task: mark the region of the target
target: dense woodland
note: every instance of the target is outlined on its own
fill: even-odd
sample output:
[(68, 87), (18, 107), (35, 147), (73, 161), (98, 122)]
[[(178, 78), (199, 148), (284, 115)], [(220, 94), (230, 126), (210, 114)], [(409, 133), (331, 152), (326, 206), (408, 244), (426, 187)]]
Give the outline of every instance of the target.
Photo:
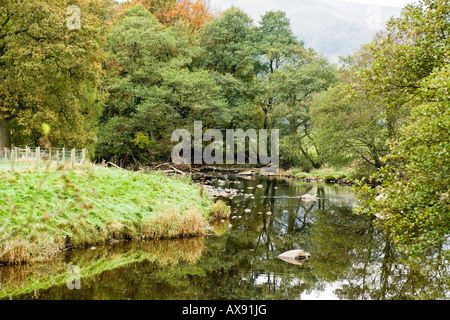
[[(193, 121), (202, 120), (204, 129), (280, 129), (280, 163), (285, 168), (297, 167), (304, 171), (326, 167), (353, 167), (379, 185), (375, 189), (360, 182), (359, 189), (364, 198), (360, 211), (378, 214), (384, 226), (407, 251), (418, 251), (445, 240), (450, 224), (449, 178), (450, 122), (450, 6), (447, 0), (424, 1), (404, 8), (400, 18), (390, 20), (371, 42), (349, 57), (342, 57), (340, 64), (334, 64), (296, 38), (291, 29), (289, 20), (283, 11), (269, 11), (255, 21), (237, 7), (219, 13), (205, 0), (134, 0), (121, 4), (108, 0), (3, 0), (0, 5), (0, 147), (39, 145), (44, 122), (51, 128), (48, 137), (53, 146), (89, 147), (92, 159), (120, 161), (125, 164), (169, 161), (172, 147), (171, 134), (176, 129), (184, 128), (193, 131)], [(81, 29), (71, 30), (66, 26), (68, 5), (78, 5), (81, 10)]]

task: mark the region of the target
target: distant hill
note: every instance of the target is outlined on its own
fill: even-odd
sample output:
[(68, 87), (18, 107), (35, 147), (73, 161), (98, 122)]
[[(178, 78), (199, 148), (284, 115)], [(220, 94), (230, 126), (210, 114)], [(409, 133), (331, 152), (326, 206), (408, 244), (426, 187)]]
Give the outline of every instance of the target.
[(304, 40), (306, 47), (312, 47), (335, 62), (339, 56), (346, 56), (352, 53), (362, 45), (370, 42), (375, 34), (381, 29), (375, 27), (375, 17), (379, 17), (379, 27), (384, 28), (385, 23), (391, 16), (400, 17), (401, 8), (384, 6), (367, 5), (348, 2), (328, 0), (260, 0), (256, 8), (253, 1), (243, 0), (227, 1), (249, 13), (258, 23), (260, 15), (274, 8), (286, 12), (291, 21), (292, 29), (299, 39)]
[(338, 56), (345, 56), (352, 53), (359, 48), (362, 44), (369, 43), (377, 32), (384, 28), (386, 22), (393, 16), (399, 17), (401, 9), (393, 7), (374, 6), (345, 2), (326, 0), (317, 0), (313, 1), (299, 0), (295, 1), (285, 1), (295, 3), (288, 12), (290, 17), (293, 30), (300, 39), (304, 40), (307, 47), (312, 47), (326, 56), (333, 60), (337, 60)]

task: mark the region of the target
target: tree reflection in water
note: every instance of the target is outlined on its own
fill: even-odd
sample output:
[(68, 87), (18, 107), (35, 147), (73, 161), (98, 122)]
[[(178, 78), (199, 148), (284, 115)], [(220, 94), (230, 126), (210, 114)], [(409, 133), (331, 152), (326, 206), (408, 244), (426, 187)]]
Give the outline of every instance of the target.
[[(409, 262), (396, 254), (386, 235), (374, 229), (366, 218), (352, 213), (355, 198), (350, 187), (320, 183), (309, 184), (290, 180), (271, 178), (244, 179), (236, 177), (220, 177), (227, 182), (222, 188), (234, 188), (244, 191), (232, 199), (228, 199), (234, 218), (219, 225), (214, 225), (221, 235), (195, 239), (160, 241), (107, 246), (94, 252), (78, 250), (51, 264), (51, 269), (44, 266), (0, 267), (2, 287), (0, 293), (3, 298), (28, 299), (200, 299), (208, 300), (255, 299), (301, 299), (311, 297), (322, 299), (448, 299), (450, 282), (448, 263), (436, 248), (431, 257), (420, 263)], [(311, 253), (312, 258), (299, 265), (289, 264), (277, 258), (280, 253), (294, 249), (302, 249)], [(81, 290), (69, 290), (65, 283), (67, 276), (65, 272), (69, 264), (78, 264), (82, 271)], [(299, 197), (305, 193), (318, 195), (319, 200), (314, 202), (303, 202)]]

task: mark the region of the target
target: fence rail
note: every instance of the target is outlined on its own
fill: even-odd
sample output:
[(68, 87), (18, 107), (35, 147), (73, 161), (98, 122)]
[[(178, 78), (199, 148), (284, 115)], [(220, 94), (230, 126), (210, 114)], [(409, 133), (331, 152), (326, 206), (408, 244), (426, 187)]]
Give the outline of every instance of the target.
[(88, 161), (87, 149), (54, 148), (46, 148), (22, 146), (24, 147), (0, 148), (0, 170), (8, 169), (13, 171), (16, 169), (37, 168), (45, 166), (50, 166), (54, 164), (58, 167), (61, 163), (81, 164)]

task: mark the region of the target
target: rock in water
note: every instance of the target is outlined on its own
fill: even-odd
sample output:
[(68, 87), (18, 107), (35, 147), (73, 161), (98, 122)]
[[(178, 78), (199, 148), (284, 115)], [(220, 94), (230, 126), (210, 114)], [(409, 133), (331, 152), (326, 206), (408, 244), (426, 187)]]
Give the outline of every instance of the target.
[(319, 199), (317, 196), (313, 196), (308, 194), (304, 194), (306, 195), (302, 195), (301, 198), (300, 196), (301, 200), (306, 201), (315, 201)]
[(302, 250), (290, 250), (279, 255), (278, 258), (279, 258), (283, 260), (301, 260), (308, 259), (311, 257), (309, 253), (307, 253)]

